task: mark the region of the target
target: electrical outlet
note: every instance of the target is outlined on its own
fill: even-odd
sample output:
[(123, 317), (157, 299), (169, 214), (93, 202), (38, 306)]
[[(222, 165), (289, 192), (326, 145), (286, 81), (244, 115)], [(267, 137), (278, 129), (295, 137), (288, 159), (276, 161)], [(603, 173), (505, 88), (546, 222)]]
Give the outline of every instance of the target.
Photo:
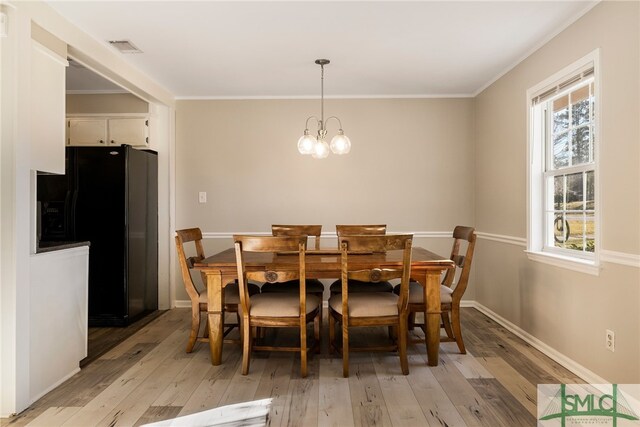
[(207, 201), (207, 193), (205, 192), (199, 192), (199, 203), (206, 203)]
[(612, 352), (616, 351), (615, 350), (615, 334), (614, 332), (610, 330), (606, 330), (606, 338), (605, 345), (606, 349)]

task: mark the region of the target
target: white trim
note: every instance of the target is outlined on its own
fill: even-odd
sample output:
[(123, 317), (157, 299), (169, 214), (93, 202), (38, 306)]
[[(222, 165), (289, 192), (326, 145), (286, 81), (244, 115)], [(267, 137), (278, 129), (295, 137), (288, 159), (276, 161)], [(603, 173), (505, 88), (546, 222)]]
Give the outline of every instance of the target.
[(503, 235), (481, 232), (476, 232), (477, 237), (481, 239), (509, 244), (526, 247), (526, 238)]
[(601, 1), (597, 0), (592, 3), (588, 4), (583, 10), (575, 14), (562, 25), (556, 28), (553, 32), (546, 34), (544, 38), (537, 43), (522, 56), (499, 73), (495, 77), (491, 79), (472, 94), (472, 97), (476, 97), (498, 80), (515, 68), (533, 54), (562, 32), (588, 12)]
[(601, 250), (600, 255), (600, 261), (612, 263), (629, 266), (637, 268), (640, 268), (640, 255), (613, 251), (607, 250)]
[(191, 301), (189, 300), (175, 300), (172, 308), (191, 308)]
[(76, 94), (81, 95), (106, 94), (117, 94), (130, 93), (130, 92), (124, 89), (110, 89), (98, 90), (94, 89), (92, 90), (66, 90), (66, 94), (74, 95)]
[(524, 250), (530, 260), (563, 268), (587, 274), (598, 276), (600, 272), (600, 266), (591, 261), (581, 259), (574, 257), (569, 257), (553, 253), (532, 251)]
[(68, 67), (69, 64), (67, 60), (56, 52), (32, 38), (32, 46), (46, 56), (50, 58), (64, 67)]
[(547, 356), (567, 369), (587, 382), (593, 384), (605, 384), (609, 382), (592, 371), (567, 356), (563, 354), (508, 320), (504, 318), (485, 306), (476, 301), (469, 301), (463, 305), (461, 301), (461, 306), (472, 307), (484, 314)]
[[(325, 95), (324, 99), (436, 99), (459, 98), (474, 98), (474, 94), (408, 94), (396, 95), (392, 94), (388, 95)], [(301, 95), (267, 96), (230, 96), (176, 96), (174, 100), (314, 100), (321, 98), (316, 95)]]

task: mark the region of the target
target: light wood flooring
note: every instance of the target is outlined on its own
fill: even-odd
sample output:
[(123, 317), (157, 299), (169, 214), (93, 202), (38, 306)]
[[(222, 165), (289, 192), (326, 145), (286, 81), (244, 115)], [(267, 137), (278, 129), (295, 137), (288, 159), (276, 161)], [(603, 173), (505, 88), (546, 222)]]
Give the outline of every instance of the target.
[[(21, 426), (133, 426), (175, 417), (233, 403), (271, 397), (273, 401), (270, 417), (270, 426), (535, 426), (536, 422), (536, 383), (575, 383), (583, 381), (473, 308), (465, 308), (462, 313), (463, 331), (468, 354), (460, 356), (454, 343), (442, 343), (438, 367), (427, 367), (424, 345), (412, 344), (409, 349), (410, 375), (403, 376), (395, 353), (351, 353), (350, 378), (342, 378), (342, 360), (326, 351), (327, 326), (325, 321), (323, 353), (310, 357), (308, 378), (299, 377), (299, 358), (289, 353), (254, 353), (249, 376), (240, 375), (240, 346), (225, 344), (222, 366), (212, 366), (209, 361), (208, 346), (199, 343), (192, 354), (184, 353), (191, 312), (187, 309), (174, 309), (154, 320), (122, 343), (83, 368), (80, 372), (16, 417), (2, 420), (2, 425)], [(355, 330), (350, 336), (363, 340), (386, 339), (385, 330)]]

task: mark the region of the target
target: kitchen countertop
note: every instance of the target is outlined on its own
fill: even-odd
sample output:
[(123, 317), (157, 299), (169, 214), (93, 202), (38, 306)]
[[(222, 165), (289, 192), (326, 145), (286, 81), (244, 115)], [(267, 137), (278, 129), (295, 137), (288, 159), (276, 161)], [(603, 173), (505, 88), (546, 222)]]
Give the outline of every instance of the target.
[(84, 246), (90, 246), (90, 242), (88, 241), (68, 242), (70, 241), (59, 241), (55, 242), (39, 242), (36, 253), (42, 253), (55, 251), (74, 248)]

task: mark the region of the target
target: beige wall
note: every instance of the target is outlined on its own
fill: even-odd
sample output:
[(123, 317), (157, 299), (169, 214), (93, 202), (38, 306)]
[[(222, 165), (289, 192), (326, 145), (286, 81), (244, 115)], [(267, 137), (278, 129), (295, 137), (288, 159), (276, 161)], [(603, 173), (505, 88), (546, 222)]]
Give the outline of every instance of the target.
[[(526, 236), (526, 90), (599, 47), (601, 74), (600, 173), (601, 250), (637, 256), (640, 252), (640, 96), (639, 42), (640, 2), (606, 2), (600, 4), (476, 97), (475, 225), (479, 231), (522, 238)], [(523, 252), (525, 247), (482, 240), (478, 243), (475, 270), (476, 276), (476, 300), (562, 353), (609, 381), (623, 383), (640, 383), (640, 273), (638, 268), (604, 262), (599, 276), (592, 276), (530, 261)], [(604, 349), (605, 329), (612, 329), (616, 334), (616, 350), (613, 354)]]
[[(204, 232), (269, 232), (271, 223), (322, 223), (324, 232), (333, 232), (336, 223), (387, 223), (391, 232), (409, 231), (416, 232), (451, 231), (456, 224), (473, 224), (473, 101), (469, 99), (403, 99), (325, 100), (325, 111), (341, 119), (346, 133), (352, 140), (352, 150), (349, 155), (317, 160), (298, 154), (296, 145), (308, 116), (319, 113), (319, 100), (244, 100), (238, 101), (190, 100), (178, 101), (176, 111), (176, 228), (199, 226)], [(435, 238), (416, 241), (448, 254), (451, 239)], [(232, 246), (231, 238), (223, 239), (208, 239), (207, 247), (213, 250)], [(178, 277), (176, 299), (187, 299)], [(198, 204), (198, 191), (207, 191), (208, 203)], [(329, 135), (335, 134), (336, 124), (329, 121)]]
[(66, 114), (99, 114), (132, 113), (149, 113), (149, 103), (129, 93), (118, 93), (114, 94), (66, 94)]

